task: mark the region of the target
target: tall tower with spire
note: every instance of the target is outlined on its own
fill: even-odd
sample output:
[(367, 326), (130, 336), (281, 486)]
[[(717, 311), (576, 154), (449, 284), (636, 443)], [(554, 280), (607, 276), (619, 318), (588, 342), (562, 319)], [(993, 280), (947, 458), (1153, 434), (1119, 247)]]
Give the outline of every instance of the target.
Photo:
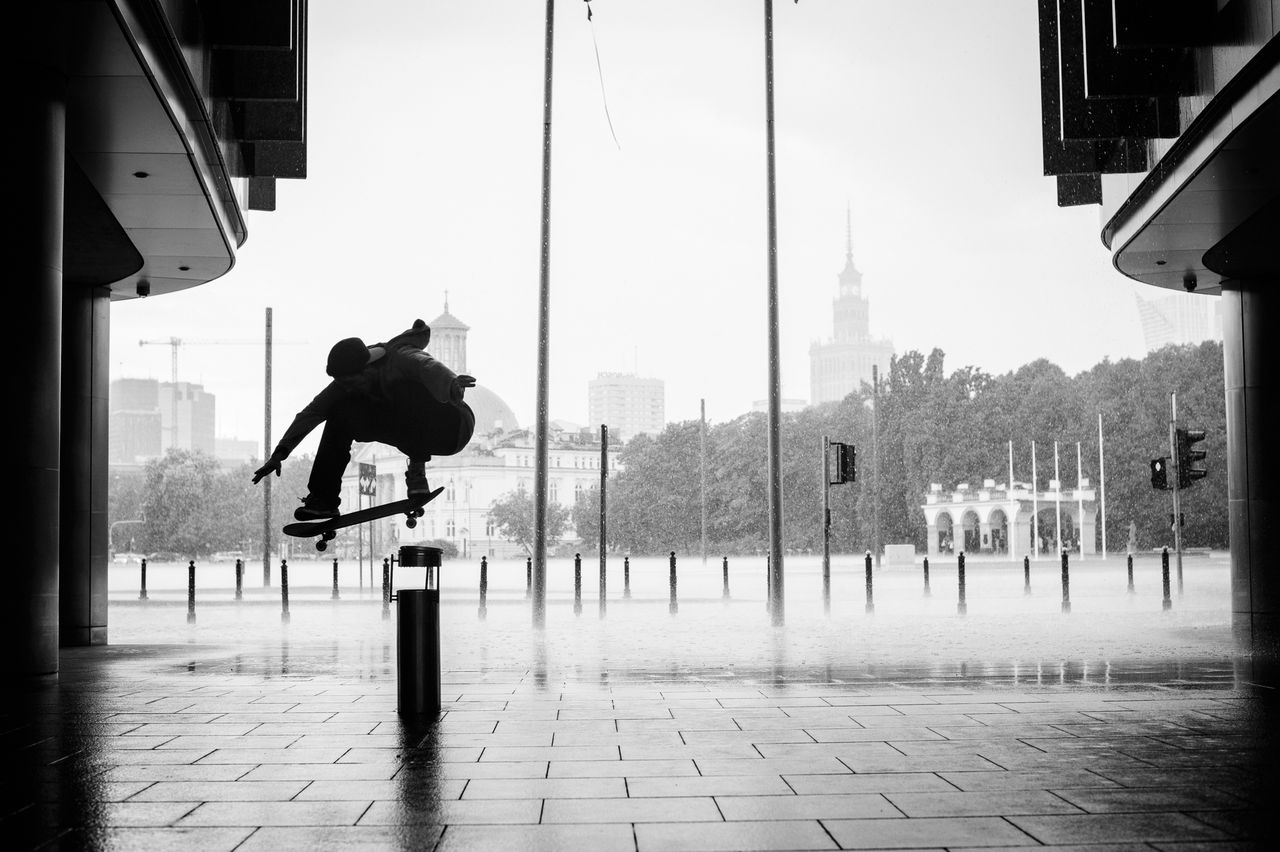
[(811, 377), (811, 400), (813, 404), (841, 400), (847, 395), (872, 382), (872, 366), (877, 367), (882, 376), (886, 374), (893, 349), (891, 341), (871, 337), (869, 302), (862, 293), (862, 275), (853, 260), (851, 212), (846, 208), (846, 259), (844, 267), (837, 277), (837, 292), (833, 302), (833, 337), (825, 343), (814, 342), (810, 347)]
[(432, 329), (428, 350), (434, 358), (458, 374), (467, 374), (467, 334), (470, 327), (449, 312), (448, 294), (446, 290), (443, 313), (427, 324)]

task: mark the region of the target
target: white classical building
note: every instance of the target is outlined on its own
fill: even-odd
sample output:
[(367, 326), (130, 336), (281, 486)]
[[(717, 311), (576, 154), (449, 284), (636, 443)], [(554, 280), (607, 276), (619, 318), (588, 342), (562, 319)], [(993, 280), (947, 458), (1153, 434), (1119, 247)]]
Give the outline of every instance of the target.
[[(930, 556), (953, 553), (1004, 555), (1011, 559), (1057, 553), (1059, 547), (1083, 555), (1096, 554), (1095, 534), (1097, 511), (1096, 493), (1085, 477), (1078, 488), (1062, 489), (1055, 479), (1047, 491), (1036, 491), (1028, 484), (1015, 482), (1013, 487), (987, 479), (979, 490), (962, 483), (952, 491), (943, 491), (941, 484), (932, 484), (922, 507), (928, 531), (927, 551)], [(1033, 548), (1033, 533), (1038, 545)], [(1061, 528), (1061, 540), (1056, 531)]]

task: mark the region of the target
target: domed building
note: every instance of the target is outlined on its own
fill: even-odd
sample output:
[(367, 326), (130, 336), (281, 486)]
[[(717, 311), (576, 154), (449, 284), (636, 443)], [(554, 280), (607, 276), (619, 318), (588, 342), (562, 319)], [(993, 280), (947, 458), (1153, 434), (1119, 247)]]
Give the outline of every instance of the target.
[[(434, 457), (427, 465), (428, 482), (434, 487), (443, 487), (446, 491), (430, 503), (416, 527), (408, 530), (399, 515), (375, 522), (366, 551), (381, 557), (400, 544), (443, 540), (456, 546), (462, 557), (524, 558), (524, 551), (500, 537), (488, 513), (495, 501), (520, 488), (533, 488), (535, 442), (532, 432), (521, 427), (512, 408), (494, 391), (480, 384), (466, 391), (465, 398), (476, 418), (473, 440), (457, 455)], [(394, 448), (377, 442), (353, 446), (352, 461), (343, 480), (342, 510), (394, 501), (404, 498), (406, 456)], [(590, 430), (556, 429), (551, 430), (548, 463), (550, 501), (572, 508), (579, 495), (598, 483), (600, 474), (600, 441)], [(428, 324), (432, 331), (427, 351), (458, 374), (467, 373), (467, 335), (470, 328), (449, 311), (447, 296), (443, 312)], [(359, 495), (360, 465), (374, 466), (376, 495)], [(609, 470), (616, 470), (621, 443), (610, 442)], [(353, 534), (336, 542), (337, 549), (354, 547), (358, 537)], [(571, 529), (564, 539), (577, 537)]]
[[(432, 356), (458, 374), (470, 373), (467, 366), (467, 334), (470, 327), (450, 313), (446, 294), (443, 313), (428, 323), (431, 330), (431, 338), (428, 350)], [(467, 390), (466, 401), (474, 413), (476, 420), (474, 441), (483, 441), (499, 432), (519, 430), (520, 426), (512, 409), (500, 396), (479, 382), (475, 387)]]

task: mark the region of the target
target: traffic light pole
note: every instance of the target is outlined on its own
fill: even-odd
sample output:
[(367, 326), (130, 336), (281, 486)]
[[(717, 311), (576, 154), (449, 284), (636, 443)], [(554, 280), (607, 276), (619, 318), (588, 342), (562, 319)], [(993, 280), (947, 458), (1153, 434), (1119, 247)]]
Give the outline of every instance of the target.
[(1176, 392), (1170, 392), (1170, 420), (1169, 427), (1170, 461), (1172, 469), (1173, 515), (1173, 526), (1175, 545), (1177, 584), (1179, 597), (1183, 595), (1183, 577), (1182, 562), (1180, 496), (1181, 466), (1178, 452), (1176, 436)]
[(828, 616), (830, 612), (830, 548), (829, 544), (830, 522), (829, 494), (830, 490), (830, 466), (829, 461), (830, 439), (824, 435), (821, 448), (821, 473), (823, 486), (822, 499), (822, 566), (824, 611)]

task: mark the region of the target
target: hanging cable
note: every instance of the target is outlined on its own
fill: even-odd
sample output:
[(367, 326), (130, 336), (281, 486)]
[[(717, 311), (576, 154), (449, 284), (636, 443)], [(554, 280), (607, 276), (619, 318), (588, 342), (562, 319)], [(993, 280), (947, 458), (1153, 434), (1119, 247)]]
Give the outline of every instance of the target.
[(587, 18), (591, 32), (595, 56), (604, 112), (615, 145), (620, 151), (620, 145), (613, 126), (608, 106), (598, 45), (594, 28), (592, 10), (590, 4), (591, 0), (583, 0), (587, 5)]

